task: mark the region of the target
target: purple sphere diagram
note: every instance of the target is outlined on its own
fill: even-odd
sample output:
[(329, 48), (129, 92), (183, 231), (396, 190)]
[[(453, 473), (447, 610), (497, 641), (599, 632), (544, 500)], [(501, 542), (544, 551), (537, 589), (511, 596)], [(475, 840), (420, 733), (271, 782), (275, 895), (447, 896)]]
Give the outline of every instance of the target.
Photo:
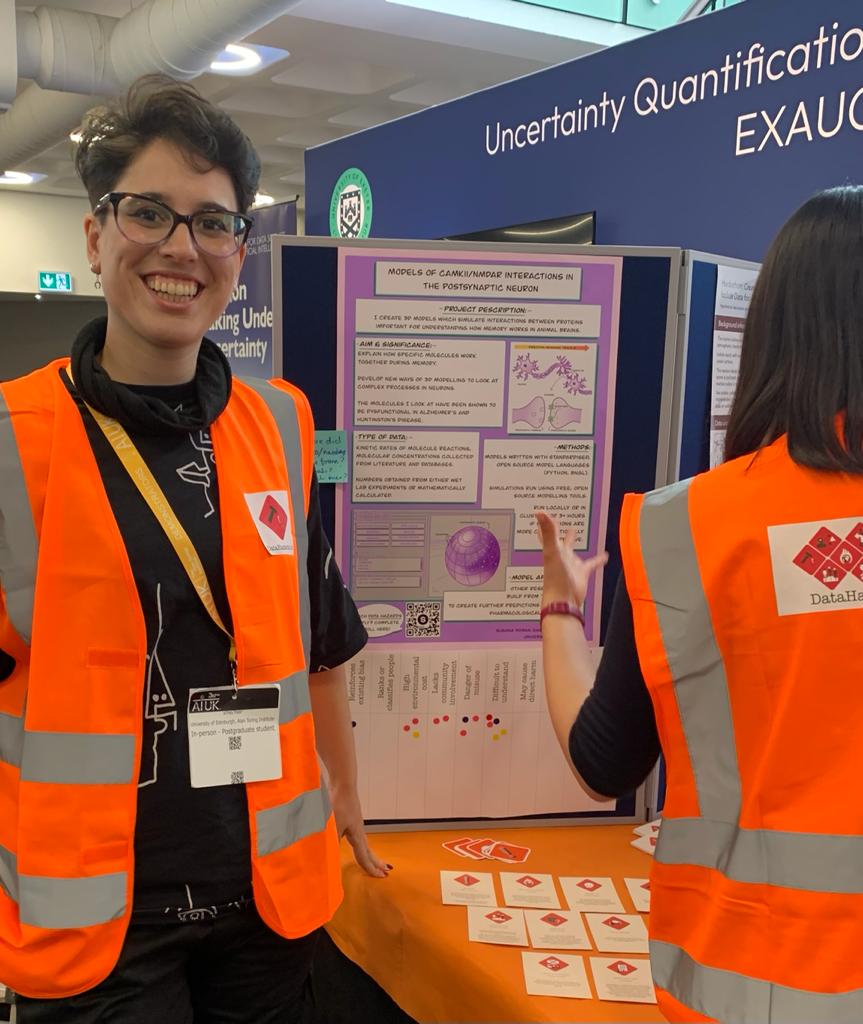
[(456, 581), (466, 586), (479, 586), (491, 579), (499, 567), (501, 554), (499, 542), (494, 534), (484, 527), (476, 525), (462, 527), (449, 538), (445, 549), (444, 558), (447, 571)]

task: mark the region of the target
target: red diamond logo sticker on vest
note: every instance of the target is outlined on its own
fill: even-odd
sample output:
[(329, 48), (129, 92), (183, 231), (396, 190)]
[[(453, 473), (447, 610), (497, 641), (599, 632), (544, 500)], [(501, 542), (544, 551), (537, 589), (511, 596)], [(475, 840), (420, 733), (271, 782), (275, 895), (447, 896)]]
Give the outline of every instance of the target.
[(464, 886), (468, 887), (478, 883), (479, 879), (468, 874), (464, 874), (455, 878), (455, 881)]
[(612, 916), (602, 922), (605, 925), (620, 931), (628, 927), (629, 927), (629, 922), (625, 921), (618, 917)]
[(285, 534), (288, 523), (288, 516), (286, 511), (276, 500), (272, 495), (268, 495), (265, 500), (259, 517), (260, 521), (270, 528), (280, 539), (284, 539)]
[(627, 976), (637, 970), (636, 966), (621, 960), (619, 960), (607, 966), (609, 970), (621, 976)]
[(570, 965), (565, 961), (560, 958), (555, 956), (550, 956), (540, 961), (539, 960), (540, 965), (553, 972), (556, 972)]
[(517, 883), (529, 889), (542, 884), (540, 880), (532, 876), (526, 876), (516, 879)]
[(512, 920), (511, 916), (499, 910), (496, 910), (491, 913), (485, 915), (487, 919), (497, 924), (502, 924)]
[(587, 878), (576, 883), (577, 886), (589, 892), (593, 892), (602, 886), (601, 884), (594, 881), (594, 880)]
[(244, 497), (259, 537), (268, 553), (272, 555), (292, 555), (294, 551), (294, 538), (291, 524), (290, 501), (287, 491), (270, 490), (256, 493), (245, 493)]
[(555, 928), (559, 927), (567, 922), (567, 919), (553, 912), (551, 912), (540, 918), (541, 921)]

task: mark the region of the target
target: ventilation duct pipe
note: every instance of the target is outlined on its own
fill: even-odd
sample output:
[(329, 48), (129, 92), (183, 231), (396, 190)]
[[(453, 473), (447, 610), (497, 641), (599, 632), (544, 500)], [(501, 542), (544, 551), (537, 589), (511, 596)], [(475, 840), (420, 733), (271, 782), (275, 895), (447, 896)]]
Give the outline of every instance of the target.
[[(101, 97), (119, 92), (142, 74), (160, 71), (176, 79), (191, 79), (207, 70), (216, 53), (266, 25), (296, 5), (300, 0), (149, 0), (119, 20), (81, 12), (44, 8), (15, 14), (15, 0), (0, 0), (0, 28), (12, 22), (9, 38), (16, 41), (15, 76), (34, 79), (0, 118), (0, 171), (12, 169), (60, 141)], [(12, 99), (1, 90), (10, 85), (0, 72), (0, 101)]]

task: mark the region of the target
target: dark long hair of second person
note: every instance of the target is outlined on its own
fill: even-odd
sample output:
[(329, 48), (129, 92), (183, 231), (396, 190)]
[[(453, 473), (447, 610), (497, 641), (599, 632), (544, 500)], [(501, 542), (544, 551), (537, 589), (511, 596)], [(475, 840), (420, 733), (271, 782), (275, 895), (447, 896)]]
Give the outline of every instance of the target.
[[(753, 294), (743, 339), (740, 372), (726, 437), (725, 456), (727, 460), (757, 451), (787, 433), (790, 457), (798, 464), (817, 469), (863, 474), (863, 187), (851, 186), (825, 190), (807, 201), (784, 225), (769, 250)], [(836, 427), (838, 414), (844, 414), (844, 433)]]

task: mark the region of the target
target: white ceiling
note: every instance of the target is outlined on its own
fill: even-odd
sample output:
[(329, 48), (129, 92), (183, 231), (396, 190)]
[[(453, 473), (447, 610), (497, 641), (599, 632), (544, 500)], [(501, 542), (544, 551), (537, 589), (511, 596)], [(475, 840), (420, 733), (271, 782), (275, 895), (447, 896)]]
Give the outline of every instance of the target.
[[(305, 149), (596, 50), (602, 45), (641, 35), (641, 31), (504, 0), (486, 0), (486, 5), (506, 4), (530, 27), (510, 28), (457, 16), (429, 12), (382, 0), (302, 0), (285, 15), (248, 37), (246, 41), (288, 49), (290, 57), (249, 77), (202, 76), (195, 83), (204, 94), (229, 111), (259, 149), (263, 163), (262, 189), (279, 201), (299, 196), (303, 206), (304, 180), (303, 153)], [(48, 175), (29, 191), (84, 196), (71, 160), (74, 144), (60, 139), (57, 145), (19, 168)], [(44, 5), (122, 17), (139, 4), (139, 0), (54, 0)], [(32, 10), (35, 5), (15, 0), (19, 8)], [(20, 80), (19, 91), (30, 83)], [(568, 38), (555, 33), (566, 30)]]

